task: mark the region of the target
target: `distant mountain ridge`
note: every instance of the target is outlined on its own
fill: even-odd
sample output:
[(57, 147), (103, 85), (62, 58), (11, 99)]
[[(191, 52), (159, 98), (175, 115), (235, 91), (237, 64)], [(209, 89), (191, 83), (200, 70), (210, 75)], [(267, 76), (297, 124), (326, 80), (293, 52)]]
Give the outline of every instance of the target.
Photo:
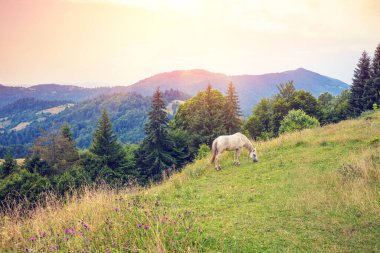
[(87, 88), (70, 85), (50, 84), (41, 84), (32, 86), (27, 88), (25, 87), (21, 87), (5, 86), (0, 84), (0, 107), (10, 104), (20, 99), (27, 98), (35, 98), (39, 100), (53, 101), (58, 100), (64, 100), (76, 102), (84, 101), (85, 100), (105, 93), (110, 88)]
[(262, 97), (269, 97), (277, 93), (277, 85), (293, 80), (296, 88), (311, 92), (315, 97), (324, 92), (329, 92), (334, 95), (338, 94), (345, 89), (349, 89), (349, 85), (339, 80), (325, 76), (319, 74), (302, 68), (297, 69), (278, 73), (273, 73), (258, 75), (234, 75), (230, 76), (223, 74), (210, 72), (198, 69), (194, 70), (180, 70), (158, 74), (138, 82), (128, 87), (128, 90), (146, 95), (151, 95), (157, 86), (163, 89), (177, 88), (190, 95), (194, 95), (201, 90), (205, 89), (208, 83), (211, 83), (212, 87), (217, 89), (225, 93), (229, 82), (233, 82), (235, 86), (239, 96), (243, 113), (246, 115), (250, 114), (252, 107), (259, 102)]
[(242, 110), (245, 115), (250, 114), (252, 107), (259, 102), (262, 97), (270, 97), (276, 93), (278, 84), (293, 80), (296, 88), (311, 92), (315, 97), (324, 92), (329, 92), (334, 95), (338, 94), (345, 89), (349, 89), (349, 85), (339, 80), (310, 71), (303, 68), (276, 73), (271, 73), (259, 75), (233, 75), (229, 76), (221, 73), (215, 73), (200, 69), (188, 70), (177, 70), (158, 74), (142, 80), (129, 86), (102, 87), (100, 88), (83, 88), (74, 86), (50, 84), (52, 85), (38, 85), (27, 88), (0, 86), (0, 107), (23, 97), (31, 96), (46, 100), (69, 100), (77, 102), (104, 94), (134, 92), (146, 96), (152, 95), (155, 89), (159, 87), (163, 90), (178, 89), (190, 95), (194, 95), (198, 92), (205, 89), (208, 83), (211, 83), (212, 87), (217, 89), (224, 93), (227, 91), (227, 86), (229, 82), (233, 82), (239, 95)]

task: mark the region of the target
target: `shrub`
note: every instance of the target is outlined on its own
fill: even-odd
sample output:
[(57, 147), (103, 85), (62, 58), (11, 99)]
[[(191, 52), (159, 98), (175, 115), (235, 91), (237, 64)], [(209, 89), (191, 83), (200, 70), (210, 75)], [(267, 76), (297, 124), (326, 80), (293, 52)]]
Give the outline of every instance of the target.
[(209, 146), (208, 146), (205, 144), (201, 144), (198, 150), (196, 158), (197, 160), (201, 159), (205, 157), (209, 154), (210, 150)]
[(291, 132), (309, 128), (313, 128), (321, 126), (320, 125), (319, 121), (315, 118), (308, 115), (303, 111), (301, 110), (291, 110), (284, 118), (281, 122), (281, 125), (279, 131), (280, 133)]

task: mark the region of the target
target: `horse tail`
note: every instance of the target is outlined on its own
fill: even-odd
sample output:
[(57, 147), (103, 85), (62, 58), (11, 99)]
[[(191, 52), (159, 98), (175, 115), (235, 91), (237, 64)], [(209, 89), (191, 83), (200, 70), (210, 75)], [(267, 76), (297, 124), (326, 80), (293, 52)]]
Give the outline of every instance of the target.
[(213, 163), (214, 163), (218, 150), (217, 149), (217, 142), (215, 139), (212, 144), (212, 157), (210, 162)]

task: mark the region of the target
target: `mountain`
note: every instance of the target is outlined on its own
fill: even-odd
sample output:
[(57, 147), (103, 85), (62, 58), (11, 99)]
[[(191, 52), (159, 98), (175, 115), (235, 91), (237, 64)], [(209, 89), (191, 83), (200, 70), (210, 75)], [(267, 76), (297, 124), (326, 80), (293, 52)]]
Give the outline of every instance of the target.
[(25, 98), (35, 98), (39, 100), (46, 100), (50, 101), (59, 100), (64, 100), (76, 102), (82, 101), (86, 99), (94, 97), (104, 93), (110, 90), (110, 88), (86, 88), (69, 85), (49, 84), (44, 84), (32, 86), (27, 88), (23, 87), (19, 87), (5, 86), (0, 84), (0, 107), (10, 104), (20, 99)]
[(211, 83), (212, 87), (217, 89), (225, 93), (229, 82), (233, 82), (239, 95), (242, 110), (245, 115), (250, 114), (252, 107), (259, 102), (262, 97), (269, 97), (277, 93), (277, 85), (288, 81), (293, 80), (296, 88), (311, 92), (315, 97), (324, 92), (329, 92), (334, 95), (338, 94), (345, 89), (349, 89), (349, 85), (341, 81), (301, 68), (297, 69), (278, 73), (272, 73), (260, 75), (234, 75), (230, 76), (223, 74), (209, 72), (205, 70), (180, 70), (158, 74), (138, 82), (130, 86), (128, 86), (126, 90), (146, 95), (151, 95), (158, 86), (164, 89), (179, 89), (191, 95), (195, 95), (198, 92), (205, 89), (208, 83)]
[(232, 81), (236, 87), (240, 99), (242, 111), (244, 115), (249, 115), (253, 106), (258, 103), (262, 97), (270, 97), (276, 93), (278, 84), (293, 80), (296, 88), (311, 92), (315, 97), (324, 92), (329, 92), (334, 95), (338, 94), (345, 89), (349, 89), (349, 85), (341, 81), (301, 68), (297, 69), (278, 73), (272, 73), (260, 75), (233, 75), (229, 76), (221, 73), (215, 73), (200, 69), (190, 70), (178, 70), (170, 72), (161, 73), (142, 80), (129, 86), (102, 87), (100, 88), (84, 88), (75, 86), (51, 84), (38, 85), (27, 88), (19, 87), (9, 87), (0, 85), (0, 107), (13, 102), (21, 98), (31, 97), (43, 100), (67, 100), (78, 102), (101, 95), (132, 92), (146, 96), (151, 96), (158, 86), (163, 90), (180, 90), (192, 96), (198, 92), (205, 89), (208, 83), (224, 93), (227, 91), (227, 84)]

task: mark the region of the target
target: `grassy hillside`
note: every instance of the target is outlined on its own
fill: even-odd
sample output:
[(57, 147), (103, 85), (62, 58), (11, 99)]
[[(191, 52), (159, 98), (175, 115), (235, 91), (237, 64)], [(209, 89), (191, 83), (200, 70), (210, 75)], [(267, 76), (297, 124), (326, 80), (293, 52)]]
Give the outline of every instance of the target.
[(351, 120), (321, 128), (284, 135), (274, 140), (257, 144), (260, 163), (253, 164), (243, 153), (240, 167), (232, 167), (232, 153), (226, 153), (222, 160), (222, 171), (215, 171), (206, 158), (186, 167), (183, 171), (160, 185), (145, 189), (134, 188), (117, 192), (106, 188), (84, 190), (84, 196), (80, 199), (74, 196), (64, 206), (50, 198), (47, 208), (38, 208), (27, 218), (20, 218), (16, 212), (1, 217), (1, 252), (20, 251), (39, 252), (43, 251), (80, 252), (166, 252), (380, 252), (380, 112), (356, 120)]

